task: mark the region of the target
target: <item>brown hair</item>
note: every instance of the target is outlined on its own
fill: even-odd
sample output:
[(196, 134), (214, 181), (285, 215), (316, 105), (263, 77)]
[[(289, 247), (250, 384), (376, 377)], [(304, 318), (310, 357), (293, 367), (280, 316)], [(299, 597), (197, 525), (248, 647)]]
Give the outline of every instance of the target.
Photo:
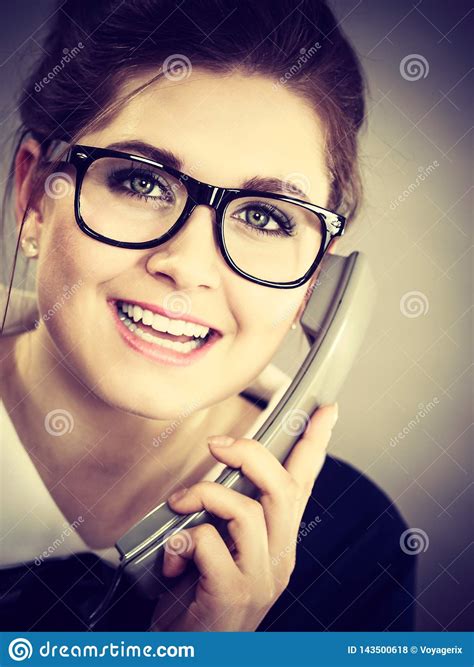
[[(110, 0), (67, 0), (59, 3), (45, 41), (45, 54), (36, 64), (24, 86), (19, 103), (21, 124), (15, 138), (15, 149), (4, 199), (1, 222), (4, 228), (7, 202), (12, 191), (15, 155), (28, 131), (40, 144), (43, 157), (53, 141), (58, 139), (73, 142), (81, 135), (106, 123), (121, 106), (161, 76), (162, 72), (128, 96), (117, 100), (117, 91), (125, 81), (137, 74), (162, 70), (164, 61), (188, 59), (192, 66), (223, 74), (238, 70), (243, 73), (263, 75), (272, 79), (275, 86), (285, 86), (309, 102), (326, 126), (326, 161), (331, 181), (331, 188), (327, 207), (346, 216), (349, 223), (356, 215), (362, 196), (362, 187), (358, 162), (358, 134), (365, 117), (365, 84), (363, 72), (356, 54), (341, 30), (325, 0), (302, 0), (297, 5), (291, 0), (186, 0), (178, 5), (175, 0), (124, 0), (118, 4)], [(20, 228), (15, 255), (15, 266), (22, 226), (47, 170), (54, 171), (51, 166), (37, 169), (36, 183)]]

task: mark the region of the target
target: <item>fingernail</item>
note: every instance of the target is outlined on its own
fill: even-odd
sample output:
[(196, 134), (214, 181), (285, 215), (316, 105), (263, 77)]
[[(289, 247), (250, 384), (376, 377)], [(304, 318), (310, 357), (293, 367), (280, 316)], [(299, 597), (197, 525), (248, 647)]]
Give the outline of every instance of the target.
[(333, 419), (333, 426), (334, 426), (338, 419), (338, 402), (334, 403), (335, 409), (335, 411)]
[(208, 444), (212, 446), (222, 447), (226, 447), (231, 445), (235, 440), (235, 439), (229, 436), (225, 435), (217, 435), (213, 436), (208, 436)]
[(172, 502), (177, 500), (181, 498), (187, 493), (188, 489), (185, 487), (181, 489), (180, 489), (169, 496), (168, 500)]

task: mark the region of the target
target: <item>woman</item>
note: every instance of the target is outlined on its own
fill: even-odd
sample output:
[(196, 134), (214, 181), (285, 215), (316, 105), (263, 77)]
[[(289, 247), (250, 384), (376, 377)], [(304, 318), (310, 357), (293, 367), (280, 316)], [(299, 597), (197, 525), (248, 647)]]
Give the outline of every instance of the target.
[[(405, 524), (379, 489), (354, 469), (324, 455), (337, 417), (337, 405), (318, 409), (284, 466), (249, 436), (263, 406), (240, 394), (265, 370), (289, 330), (299, 320), (324, 255), (331, 213), (353, 220), (360, 200), (356, 139), (364, 117), (364, 87), (358, 61), (325, 2), (230, 2), (207, 0), (179, 5), (166, 1), (109, 3), (71, 1), (58, 6), (42, 57), (24, 89), (20, 107), (23, 134), (15, 155), (15, 212), (23, 255), (37, 263), (38, 319), (34, 327), (2, 338), (2, 400), (15, 434), (29, 456), (20, 466), (32, 466), (53, 506), (35, 518), (33, 535), (20, 533), (25, 513), (11, 496), (21, 494), (17, 484), (11, 488), (2, 562), (3, 629), (87, 629), (86, 616), (104, 595), (115, 569), (105, 558), (121, 535), (164, 499), (179, 514), (205, 509), (228, 522), (229, 537), (224, 539), (210, 523), (189, 530), (185, 549), (166, 550), (163, 570), (170, 592), (156, 603), (144, 600), (126, 581), (99, 629), (206, 630), (343, 630), (408, 629), (412, 622), (413, 560), (400, 550), (399, 539)], [(240, 469), (262, 492), (255, 501), (214, 483), (216, 469), (226, 464)], [(48, 548), (55, 536), (53, 510), (76, 528), (67, 547)], [(173, 589), (172, 581), (192, 562), (198, 574), (194, 585)], [(69, 422), (58, 439), (53, 423), (58, 411)]]

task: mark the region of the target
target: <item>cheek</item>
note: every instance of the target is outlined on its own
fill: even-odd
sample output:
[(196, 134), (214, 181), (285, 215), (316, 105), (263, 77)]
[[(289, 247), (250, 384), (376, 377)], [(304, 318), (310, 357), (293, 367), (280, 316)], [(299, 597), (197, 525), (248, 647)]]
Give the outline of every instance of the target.
[(53, 208), (48, 206), (41, 234), (40, 253), (37, 269), (38, 285), (38, 292), (48, 293), (52, 296), (64, 287), (79, 283), (97, 289), (100, 284), (112, 279), (120, 273), (129, 269), (131, 264), (136, 258), (124, 250), (100, 243), (84, 234), (77, 225), (74, 218), (72, 201), (61, 201), (55, 203)]
[(72, 219), (62, 212), (63, 206), (57, 208), (45, 224), (41, 234), (40, 251), (36, 272), (36, 282), (39, 308), (41, 316), (50, 332), (58, 343), (66, 344), (72, 337), (77, 338), (77, 332), (82, 331), (84, 335), (88, 327), (92, 330), (100, 321), (106, 306), (107, 286), (120, 274), (128, 271), (136, 258), (121, 249), (99, 243), (83, 234)]
[(234, 301), (234, 313), (242, 341), (249, 344), (249, 354), (256, 348), (266, 350), (266, 354), (274, 353), (290, 328), (293, 321), (303, 300), (305, 292), (305, 287), (291, 290), (277, 289), (254, 285), (249, 283), (250, 287), (245, 289), (240, 285), (238, 301)]

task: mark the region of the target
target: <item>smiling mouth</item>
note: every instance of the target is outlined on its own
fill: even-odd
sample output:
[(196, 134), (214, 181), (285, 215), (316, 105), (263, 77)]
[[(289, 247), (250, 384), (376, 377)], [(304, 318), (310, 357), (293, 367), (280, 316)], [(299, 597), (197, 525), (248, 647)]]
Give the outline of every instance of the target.
[(219, 335), (217, 331), (208, 327), (183, 320), (170, 318), (143, 308), (134, 304), (116, 300), (115, 305), (119, 319), (136, 336), (147, 342), (185, 354), (190, 353), (205, 345), (212, 338)]

